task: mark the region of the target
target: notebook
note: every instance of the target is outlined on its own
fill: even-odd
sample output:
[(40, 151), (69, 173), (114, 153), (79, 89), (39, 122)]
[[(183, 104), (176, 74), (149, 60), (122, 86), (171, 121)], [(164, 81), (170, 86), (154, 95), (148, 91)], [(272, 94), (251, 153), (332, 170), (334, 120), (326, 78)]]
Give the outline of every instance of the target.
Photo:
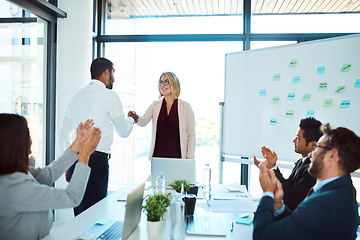
[(127, 239), (136, 228), (140, 221), (143, 200), (144, 188), (145, 183), (142, 183), (127, 195), (125, 215), (124, 221), (117, 221), (105, 219), (100, 219), (92, 226), (83, 233), (79, 235), (78, 239), (112, 239), (116, 240), (123, 239)]
[(156, 185), (156, 180), (160, 172), (164, 172), (164, 175), (168, 184), (173, 182), (174, 180), (181, 179), (189, 180), (191, 184), (196, 182), (196, 163), (194, 159), (188, 159), (168, 158), (152, 158), (151, 171), (152, 169), (152, 186), (155, 187)]
[(226, 231), (222, 222), (222, 220), (220, 217), (212, 216), (193, 216), (189, 217), (186, 217), (186, 233), (190, 235), (195, 235), (214, 236), (226, 236)]

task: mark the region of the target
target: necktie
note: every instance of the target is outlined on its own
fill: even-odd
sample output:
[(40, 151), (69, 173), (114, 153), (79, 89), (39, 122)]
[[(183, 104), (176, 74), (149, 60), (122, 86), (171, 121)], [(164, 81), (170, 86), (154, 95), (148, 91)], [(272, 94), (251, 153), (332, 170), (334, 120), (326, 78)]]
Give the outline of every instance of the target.
[(305, 198), (306, 200), (314, 191), (314, 190), (312, 186)]

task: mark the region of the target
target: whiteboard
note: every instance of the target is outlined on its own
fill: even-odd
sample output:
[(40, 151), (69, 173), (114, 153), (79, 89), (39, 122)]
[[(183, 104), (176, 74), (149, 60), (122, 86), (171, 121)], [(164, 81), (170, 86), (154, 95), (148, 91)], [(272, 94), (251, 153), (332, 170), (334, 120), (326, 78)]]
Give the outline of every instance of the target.
[(294, 152), (293, 141), (301, 119), (311, 115), (323, 123), (329, 122), (332, 127), (346, 127), (360, 135), (360, 34), (347, 36), (262, 49), (231, 53), (225, 55), (225, 100), (223, 120), (223, 155), (247, 157), (256, 156), (262, 158), (261, 147), (266, 146), (275, 151), (280, 161), (294, 161), (302, 156)]

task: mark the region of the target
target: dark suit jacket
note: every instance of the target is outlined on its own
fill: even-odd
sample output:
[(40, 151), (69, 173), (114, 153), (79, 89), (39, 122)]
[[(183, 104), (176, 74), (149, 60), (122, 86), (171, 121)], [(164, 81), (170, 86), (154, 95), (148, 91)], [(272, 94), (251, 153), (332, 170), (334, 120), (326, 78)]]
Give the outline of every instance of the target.
[(261, 199), (255, 215), (253, 237), (254, 240), (287, 240), (291, 239), (308, 240), (352, 240), (356, 239), (356, 234), (358, 223), (358, 205), (356, 201), (356, 192), (352, 184), (351, 175), (346, 175), (327, 184), (322, 187), (316, 192), (311, 195), (298, 206), (293, 213), (288, 208), (283, 214), (276, 218), (274, 215), (274, 211), (273, 207), (274, 201), (271, 197), (266, 196)]
[(303, 163), (301, 158), (296, 162), (291, 174), (288, 179), (284, 179), (278, 167), (275, 171), (275, 174), (282, 184), (284, 191), (284, 203), (289, 209), (293, 211), (298, 206), (300, 202), (304, 200), (311, 187), (315, 185), (316, 181), (314, 177), (309, 174), (307, 170), (310, 164), (310, 159), (307, 157)]

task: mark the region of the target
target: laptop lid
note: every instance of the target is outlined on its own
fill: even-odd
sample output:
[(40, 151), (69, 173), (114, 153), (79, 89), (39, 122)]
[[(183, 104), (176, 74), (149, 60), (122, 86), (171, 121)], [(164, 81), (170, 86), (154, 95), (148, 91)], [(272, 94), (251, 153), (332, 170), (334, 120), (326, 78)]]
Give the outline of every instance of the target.
[[(79, 235), (77, 239), (95, 239), (107, 232), (112, 232), (112, 228), (116, 224), (118, 225), (116, 229), (113, 230), (117, 232), (119, 225), (122, 225), (122, 233), (115, 235), (121, 235), (121, 239), (127, 239), (136, 228), (140, 221), (142, 209), (143, 197), (144, 191), (144, 187), (145, 183), (142, 183), (127, 195), (125, 214), (124, 221), (122, 222), (111, 220), (105, 219), (101, 219), (97, 220), (95, 224)], [(120, 236), (118, 236), (117, 239), (120, 239)]]
[(151, 163), (152, 171), (152, 184), (154, 188), (156, 185), (156, 180), (160, 172), (163, 172), (168, 184), (178, 179), (184, 179), (188, 180), (192, 183), (196, 183), (196, 163), (194, 159), (189, 159), (167, 158), (152, 158), (152, 165)]
[(143, 183), (140, 185), (131, 192), (129, 193), (127, 197), (125, 214), (123, 231), (122, 238), (122, 239), (126, 239), (136, 228), (140, 222), (142, 207), (145, 183)]

